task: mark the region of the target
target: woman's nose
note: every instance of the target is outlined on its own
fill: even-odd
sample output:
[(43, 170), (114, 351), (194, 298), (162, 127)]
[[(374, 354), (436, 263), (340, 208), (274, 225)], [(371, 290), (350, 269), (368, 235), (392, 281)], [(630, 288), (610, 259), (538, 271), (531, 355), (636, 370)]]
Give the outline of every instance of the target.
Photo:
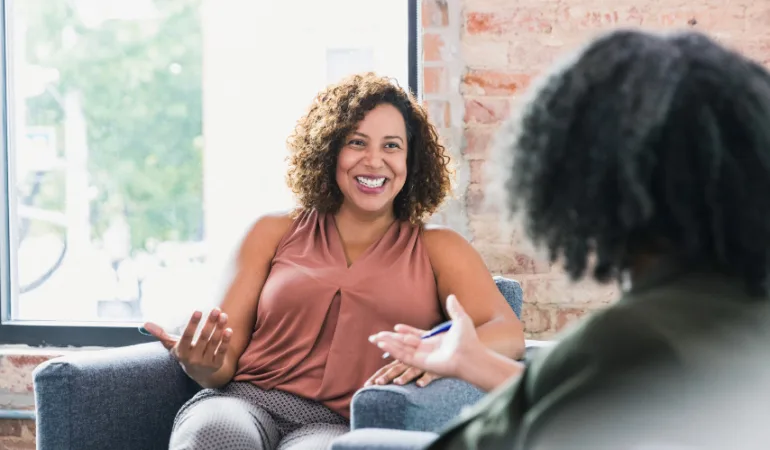
[(374, 168), (378, 168), (384, 165), (382, 152), (376, 148), (370, 148), (366, 150), (365, 160), (365, 164), (370, 167)]

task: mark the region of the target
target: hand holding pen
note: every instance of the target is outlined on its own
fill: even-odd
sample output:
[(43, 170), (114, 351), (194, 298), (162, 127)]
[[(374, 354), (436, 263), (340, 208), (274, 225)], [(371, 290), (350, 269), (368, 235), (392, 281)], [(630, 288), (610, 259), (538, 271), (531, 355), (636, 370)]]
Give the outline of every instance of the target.
[[(420, 336), (420, 339), (424, 340), (442, 333), (446, 332), (450, 329), (452, 325), (452, 321), (451, 320), (442, 323), (433, 328)], [(390, 354), (387, 352), (382, 355), (383, 359), (389, 358)]]
[(370, 341), (399, 361), (409, 365), (441, 376), (456, 377), (461, 366), (461, 361), (474, 352), (478, 351), (484, 347), (478, 338), (473, 322), (464, 310), (453, 294), (447, 300), (447, 311), (451, 320), (440, 325), (421, 337), (409, 332), (409, 327), (402, 325), (397, 325), (394, 332), (381, 332), (369, 337)]

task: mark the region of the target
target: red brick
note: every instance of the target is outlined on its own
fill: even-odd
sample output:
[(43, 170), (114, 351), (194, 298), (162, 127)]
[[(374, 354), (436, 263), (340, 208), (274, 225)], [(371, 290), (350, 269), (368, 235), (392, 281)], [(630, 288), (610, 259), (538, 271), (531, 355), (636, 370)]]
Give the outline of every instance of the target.
[(552, 331), (548, 331), (539, 333), (526, 332), (525, 330), (525, 338), (528, 339), (538, 340), (545, 341), (551, 340), (554, 338), (554, 334), (556, 334)]
[(770, 39), (770, 4), (765, 0), (753, 2), (745, 11), (746, 23), (746, 30), (755, 38), (764, 36), (766, 41)]
[[(547, 304), (568, 305), (593, 308), (600, 307), (613, 303), (619, 297), (618, 287), (613, 283), (603, 285), (591, 280), (591, 273), (587, 272), (585, 278), (574, 284), (563, 271), (560, 264), (556, 263), (550, 267), (550, 276), (534, 279), (524, 279), (520, 280), (526, 301), (538, 304)], [(547, 264), (544, 260), (541, 264)]]
[(483, 184), (485, 175), (484, 176), (485, 169), (484, 167), (485, 161), (481, 160), (469, 160), (470, 176), (470, 184)]
[(739, 51), (747, 57), (766, 66), (770, 66), (770, 37), (769, 39), (760, 41), (756, 40), (748, 41), (741, 44), (737, 49)]
[(608, 3), (602, 2), (595, 4), (580, 2), (579, 3), (563, 4), (558, 7), (557, 12), (557, 30), (562, 31), (602, 30), (622, 26), (641, 26), (645, 20), (645, 12), (635, 6), (623, 8), (611, 8)]
[(586, 278), (576, 283), (569, 282), (567, 286), (568, 298), (569, 303), (576, 304), (583, 304), (595, 306), (603, 306), (613, 303), (619, 298), (620, 294), (619, 289), (615, 283), (600, 284), (591, 278), (591, 273), (587, 272)]
[(442, 55), (445, 44), (443, 35), (436, 33), (425, 33), (423, 36), (423, 60), (427, 62), (435, 62), (443, 60)]
[[(548, 40), (542, 40), (545, 42), (534, 41), (529, 39), (525, 40), (512, 39), (509, 43), (507, 48), (508, 68), (515, 71), (526, 71), (531, 75), (538, 75), (568, 53), (573, 50), (573, 46), (558, 45)], [(537, 46), (537, 51), (533, 51), (533, 46)]]
[(591, 312), (591, 310), (584, 308), (561, 308), (555, 312), (555, 319), (554, 330), (558, 332), (562, 330), (566, 327), (579, 321), (582, 317)]
[(465, 200), (466, 212), (471, 215), (500, 214), (503, 209), (502, 205), (486, 198), (485, 188), (483, 186), (476, 184), (469, 184), (466, 191)]
[(525, 237), (523, 232), (512, 222), (504, 219), (506, 216), (500, 213), (492, 214), (468, 214), (468, 220), (469, 230), (473, 238), (474, 244), (496, 244), (514, 248), (518, 251), (530, 254), (535, 254), (534, 248), (530, 241)]
[(426, 94), (446, 93), (447, 89), (447, 72), (445, 67), (423, 67), (423, 87)]
[(482, 256), (488, 268), (491, 273), (515, 277), (524, 274), (528, 275), (548, 273), (548, 263), (537, 259), (531, 254), (516, 251), (515, 247), (503, 244), (476, 244), (474, 240), (474, 247)]
[(529, 74), (513, 73), (491, 70), (469, 70), (463, 77), (461, 87), (461, 92), (477, 95), (513, 95), (524, 89), (529, 85), (531, 78)]
[[(8, 354), (0, 353), (0, 391), (9, 392), (15, 394), (25, 394), (33, 392), (31, 375), (32, 371), (41, 363), (51, 358), (51, 355), (26, 355), (14, 353)], [(14, 401), (18, 401), (25, 397), (14, 397)], [(16, 404), (15, 407), (24, 407), (24, 404)]]
[(477, 185), (469, 185), (466, 194), (465, 202), (466, 204), (466, 209), (469, 213), (476, 214), (486, 213), (490, 212), (484, 201), (484, 191)]
[(3, 357), (16, 368), (28, 368), (33, 369), (44, 362), (52, 358), (52, 356), (48, 355), (34, 355), (11, 354)]
[(22, 433), (22, 424), (21, 420), (0, 420), (0, 436), (5, 437), (21, 437)]
[(467, 67), (474, 68), (490, 67), (493, 68), (506, 68), (508, 65), (508, 49), (509, 43), (506, 41), (493, 41), (483, 36), (480, 37), (466, 38), (462, 40), (460, 44), (461, 52), (461, 59)]
[(465, 30), (469, 35), (485, 34), (500, 35), (515, 32), (519, 33), (523, 32), (550, 33), (553, 28), (552, 22), (553, 18), (549, 8), (540, 6), (541, 7), (523, 8), (493, 12), (476, 12), (472, 11), (466, 12), (464, 20)]
[(0, 420), (0, 450), (12, 449), (25, 450), (35, 448), (35, 438), (36, 430), (34, 420)]
[(552, 326), (551, 313), (548, 309), (526, 303), (526, 296), (522, 311), (522, 315), (521, 320), (526, 333), (543, 333), (551, 330)]
[(16, 440), (18, 439), (6, 440), (0, 438), (0, 450), (36, 450), (36, 445), (33, 438), (32, 440)]
[(558, 285), (559, 281), (553, 276), (544, 276), (536, 278), (525, 278), (519, 280), (523, 291), (524, 302), (534, 304), (550, 304), (565, 300), (561, 295), (564, 290)]
[(732, 6), (728, 5), (719, 6), (703, 4), (695, 6), (679, 6), (659, 9), (650, 19), (650, 25), (666, 28), (683, 28), (690, 27), (708, 32), (718, 31), (722, 33), (731, 32), (743, 32), (746, 28), (746, 8), (739, 5)]
[(508, 116), (510, 112), (510, 101), (506, 99), (483, 97), (465, 98), (465, 109), (464, 122), (467, 124), (498, 124)]
[(465, 128), (464, 132), (465, 142), (465, 146), (463, 150), (463, 154), (470, 159), (484, 159), (488, 154), (488, 150), (494, 135), (494, 130), (490, 127), (469, 126)]
[(439, 128), (445, 128), (450, 126), (451, 115), (450, 117), (451, 110), (449, 102), (441, 100), (425, 100), (424, 103), (426, 110), (427, 108), (429, 118), (434, 125)]
[(448, 25), (448, 15), (447, 0), (421, 0), (422, 4), (421, 15), (423, 27), (442, 27)]

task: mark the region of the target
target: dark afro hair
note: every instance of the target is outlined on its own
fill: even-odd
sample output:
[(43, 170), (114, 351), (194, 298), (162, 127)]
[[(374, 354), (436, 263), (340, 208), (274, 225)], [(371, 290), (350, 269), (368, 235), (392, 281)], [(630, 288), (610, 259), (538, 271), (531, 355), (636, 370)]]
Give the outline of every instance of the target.
[(405, 122), (407, 135), (407, 176), (404, 187), (394, 200), (394, 214), (396, 219), (419, 224), (435, 212), (451, 191), (450, 159), (424, 109), (415, 98), (388, 78), (369, 73), (365, 73), (348, 77), (328, 87), (317, 95), (306, 114), (300, 120), (287, 142), (290, 153), (287, 181), (302, 208), (335, 213), (343, 203), (343, 196), (336, 182), (337, 157), (345, 140), (367, 113), (381, 104), (390, 104), (399, 110)]
[(697, 33), (654, 34), (621, 29), (598, 38), (539, 82), (517, 118), (510, 122), (498, 138), (498, 150), (507, 153), (505, 194), (510, 212), (522, 211), (526, 230), (536, 243), (546, 246), (553, 261), (562, 257), (567, 271), (574, 280), (583, 277), (590, 257), (595, 256), (594, 277), (600, 281), (612, 280), (637, 255), (655, 247), (661, 253), (697, 261), (745, 279), (752, 294), (767, 295), (768, 252), (770, 241), (770, 75), (763, 67)]

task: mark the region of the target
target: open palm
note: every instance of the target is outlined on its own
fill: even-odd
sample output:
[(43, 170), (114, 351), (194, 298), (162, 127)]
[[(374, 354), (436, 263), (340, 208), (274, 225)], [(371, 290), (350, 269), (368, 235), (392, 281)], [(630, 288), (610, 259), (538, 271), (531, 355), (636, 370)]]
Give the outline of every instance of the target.
[(450, 330), (445, 333), (425, 339), (420, 339), (423, 331), (406, 325), (397, 325), (394, 332), (382, 332), (370, 337), (371, 342), (383, 350), (388, 352), (396, 359), (406, 364), (443, 376), (455, 377), (459, 367), (465, 356), (478, 349), (482, 345), (479, 341), (472, 321), (454, 296), (450, 296), (447, 301), (447, 310), (453, 322)]

